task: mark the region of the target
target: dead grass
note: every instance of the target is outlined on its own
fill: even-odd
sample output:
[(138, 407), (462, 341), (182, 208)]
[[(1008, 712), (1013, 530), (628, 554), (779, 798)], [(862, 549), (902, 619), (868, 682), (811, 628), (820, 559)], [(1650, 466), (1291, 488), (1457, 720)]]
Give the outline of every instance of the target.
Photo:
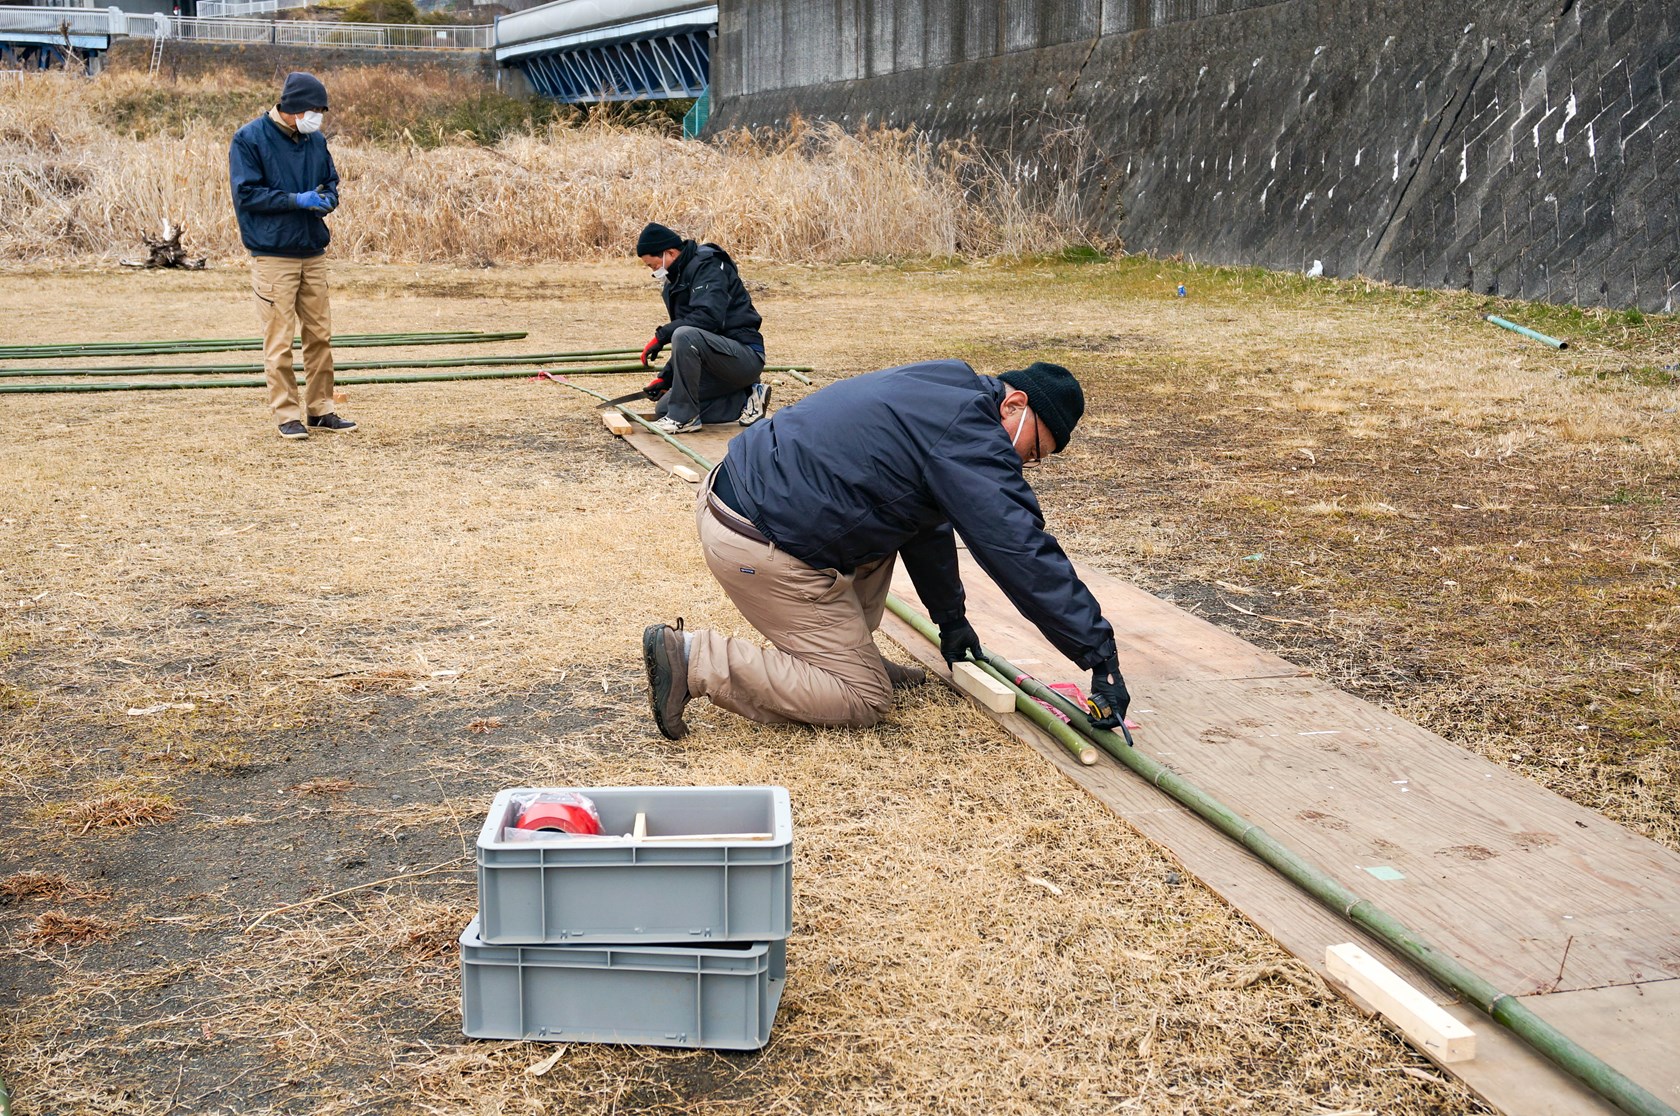
[(54, 811), (59, 821), (69, 830), (78, 835), (83, 835), (94, 829), (118, 829), (136, 826), (159, 825), (173, 821), (181, 815), (181, 809), (167, 795), (120, 793), (62, 805)]
[[(734, 135), (715, 143), (686, 142), (668, 134), (596, 118), (579, 125), (552, 123), (512, 132), (492, 147), (457, 141), (425, 151), (410, 143), (387, 147), (368, 140), (334, 144), (344, 203), (331, 219), (334, 258), (363, 261), (443, 261), (483, 266), (559, 259), (628, 258), (639, 228), (650, 218), (727, 246), (734, 254), (814, 263), (878, 257), (1015, 254), (1050, 251), (1090, 238), (1075, 208), (1049, 183), (1023, 184), (976, 148), (939, 147), (917, 133), (881, 130), (853, 136), (834, 124), (799, 125), (777, 138)], [(111, 128), (101, 105), (150, 88), (144, 74), (109, 74), (93, 82), (52, 75), (0, 87), (0, 135), (10, 152), (0, 169), (0, 253), (18, 260), (110, 259), (132, 252), (167, 219), (188, 229), (193, 252), (223, 261), (244, 257), (227, 191), (227, 147), (235, 122), (191, 118), (144, 137)], [(387, 100), (402, 103), (401, 82), (385, 77)]]
[[(701, 706), (694, 735), (675, 748), (650, 732), (634, 642), (642, 624), (680, 612), (695, 624), (741, 629), (692, 547), (691, 490), (604, 437), (588, 406), (550, 384), (349, 388), (354, 438), (282, 445), (254, 393), (8, 397), (5, 424), (32, 433), (0, 462), (0, 638), (8, 679), (35, 699), (0, 724), (0, 789), (11, 810), (0, 870), (78, 878), (90, 845), (49, 812), (119, 770), (182, 807), (178, 823), (100, 833), (114, 899), (135, 911), (114, 938), (50, 952), (25, 943), (36, 899), (9, 902), (0, 1054), (8, 1081), (43, 1112), (88, 1114), (181, 1111), (704, 1113), (1471, 1112), (1478, 1106), (1382, 1027), (1357, 1015), (1163, 854), (939, 689), (908, 695), (877, 730), (849, 733), (756, 727)], [(1672, 847), (1679, 847), (1673, 633), (1680, 620), (1673, 570), (1676, 511), (1675, 389), (1600, 380), (1591, 371), (1633, 357), (1587, 336), (1564, 357), (1527, 351), (1475, 324), (1463, 298), (1297, 284), (1128, 259), (1094, 266), (751, 268), (776, 355), (818, 363), (824, 378), (932, 355), (966, 355), (988, 372), (1058, 356), (1085, 375), (1092, 403), (1079, 440), (1036, 479), (1056, 533), (1076, 557), (1114, 569)], [(474, 906), (471, 865), (397, 878), (461, 855), (498, 785), (782, 782), (796, 802), (795, 926), (788, 991), (769, 1049), (749, 1057), (575, 1045), (539, 1078), (549, 1046), (462, 1040), (452, 941)], [(647, 281), (629, 264), (478, 271), (336, 265), (339, 329), (531, 326), (534, 346), (593, 348), (658, 319)], [(83, 268), (0, 272), (23, 341), (75, 327), (109, 337), (247, 333), (242, 273), (127, 276)], [(253, 758), (237, 770), (162, 761), (172, 741), (225, 740)], [(175, 720), (135, 725), (124, 710), (142, 693), (198, 706)], [(1617, 418), (1586, 443), (1558, 436), (1570, 415)], [(1673, 326), (1658, 320), (1623, 346), (1668, 344)], [(1169, 294), (1185, 274), (1196, 305)]]
[(32, 927), (21, 935), (21, 943), (26, 946), (41, 947), (66, 946), (84, 946), (91, 943), (109, 941), (117, 937), (123, 929), (120, 925), (97, 917), (73, 915), (60, 911), (49, 911), (37, 917)]
[(62, 902), (66, 901), (103, 902), (112, 898), (110, 890), (93, 888), (73, 880), (63, 873), (53, 872), (25, 871), (12, 874), (0, 879), (0, 897), (11, 899), (30, 899), (40, 901)]

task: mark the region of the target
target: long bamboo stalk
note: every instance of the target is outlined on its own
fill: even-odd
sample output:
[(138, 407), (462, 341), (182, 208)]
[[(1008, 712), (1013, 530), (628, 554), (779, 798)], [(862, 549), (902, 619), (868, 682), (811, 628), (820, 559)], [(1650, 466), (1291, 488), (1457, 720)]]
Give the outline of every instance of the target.
[[(422, 358), (335, 362), (335, 371), (407, 368), (486, 367), (537, 364), (585, 363), (602, 358), (591, 354), (540, 353), (466, 357)], [(220, 374), (262, 374), (266, 367), (261, 362), (217, 365), (177, 365), (167, 366), (133, 365), (68, 368), (0, 368), (0, 378), (54, 378), (124, 374), (169, 375)]]
[[(0, 393), (77, 393), (265, 387), (267, 381), (259, 379), (225, 380), (19, 384), (0, 385)], [(530, 368), (506, 371), (464, 371), (449, 373), (359, 377), (334, 377), (337, 386), (442, 382), (453, 381), (528, 378), (534, 375)], [(615, 375), (646, 371), (637, 363), (565, 369), (567, 374)]]
[[(708, 471), (712, 468), (714, 463), (701, 454), (687, 446), (676, 438), (659, 430), (637, 413), (621, 405), (615, 405), (615, 409), (631, 421), (651, 433), (667, 442)], [(608, 397), (583, 386), (569, 381), (564, 376), (551, 377), (556, 382), (584, 393), (604, 402), (610, 402)], [(572, 374), (568, 369), (566, 375)]]
[[(63, 358), (121, 355), (162, 355), (184, 353), (260, 350), (264, 347), (263, 339), (231, 338), (173, 342), (140, 342), (130, 343), (102, 342), (0, 346), (0, 360)], [(529, 335), (524, 331), (491, 332), (477, 331), (435, 332), (342, 334), (333, 338), (334, 347), (377, 347), (407, 345), (468, 344), (521, 339)], [(602, 355), (639, 352), (639, 349), (602, 350)], [(294, 338), (294, 347), (301, 345), (301, 339)]]
[[(1226, 834), (1333, 911), (1371, 933), (1528, 1043), (1532, 1048), (1631, 1116), (1680, 1116), (1673, 1108), (1544, 1021), (1514, 996), (1504, 992), (1428, 942), (1398, 920), (1344, 886), (1217, 799), (1129, 744), (1131, 740), (1092, 725), (1087, 714), (1041, 683), (1042, 696), (1067, 715), (1072, 729)], [(932, 642), (938, 643), (938, 633), (929, 620), (890, 594), (886, 606)], [(1013, 678), (1024, 674), (1006, 660), (988, 653), (987, 657), (995, 673)]]

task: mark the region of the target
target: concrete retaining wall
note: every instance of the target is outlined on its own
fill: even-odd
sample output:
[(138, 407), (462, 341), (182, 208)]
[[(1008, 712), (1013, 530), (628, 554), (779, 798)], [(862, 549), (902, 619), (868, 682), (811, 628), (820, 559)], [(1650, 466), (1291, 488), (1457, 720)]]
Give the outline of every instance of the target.
[(1326, 273), (1584, 304), (1672, 311), (1680, 294), (1680, 4), (1664, 0), (1270, 0), (722, 0), (714, 76), (712, 128), (785, 124), (790, 116), (920, 126), (943, 136), (971, 135), (1016, 154), (1022, 174), (1053, 176), (1078, 159), (1085, 201), (1134, 249), (1189, 254), (1201, 261), (1302, 269), (1319, 259)]

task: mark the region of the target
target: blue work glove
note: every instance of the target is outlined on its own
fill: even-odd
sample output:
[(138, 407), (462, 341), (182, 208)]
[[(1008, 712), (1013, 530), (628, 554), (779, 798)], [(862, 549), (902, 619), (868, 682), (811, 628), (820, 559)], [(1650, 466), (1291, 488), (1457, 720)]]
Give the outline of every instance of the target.
[(983, 658), (984, 653), (982, 649), (976, 631), (963, 619), (950, 625), (942, 625), (940, 629), (940, 645), (942, 656), (949, 666), (966, 660), (970, 657), (977, 661)]
[(294, 200), (298, 208), (307, 210), (320, 214), (327, 214), (333, 207), (328, 196), (324, 196), (316, 190), (310, 190), (294, 195)]
[(1087, 703), (1089, 708), (1093, 727), (1111, 729), (1121, 724), (1130, 702), (1130, 697), (1124, 680), (1119, 670), (1117, 657), (1112, 657), (1094, 669)]

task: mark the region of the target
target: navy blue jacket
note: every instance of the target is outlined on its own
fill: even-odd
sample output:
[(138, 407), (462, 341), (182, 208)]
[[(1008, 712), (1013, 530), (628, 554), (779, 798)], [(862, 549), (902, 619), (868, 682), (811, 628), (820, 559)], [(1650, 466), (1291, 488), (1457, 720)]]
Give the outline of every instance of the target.
[(955, 359), (919, 363), (840, 380), (753, 425), (730, 441), (727, 470), (742, 512), (775, 544), (811, 566), (845, 572), (897, 552), (933, 620), (943, 628), (964, 617), (964, 600), (953, 533), (961, 535), (974, 559), (1015, 605), (1063, 654), (1089, 670), (1115, 654), (1114, 632), (1054, 537), (1045, 531), (1043, 515), (999, 416), (1007, 386)]
[(763, 337), (759, 330), (761, 320), (730, 256), (716, 244), (698, 245), (690, 239), (684, 242), (681, 254), (670, 266), (662, 294), (670, 320), (655, 331), (660, 341), (669, 344), (677, 327), (693, 326), (751, 347), (764, 355)]
[(231, 186), (242, 243), (254, 255), (306, 258), (322, 254), (330, 242), (330, 233), (321, 215), (298, 207), (294, 195), (316, 189), (336, 208), (340, 181), (324, 137), (320, 133), (291, 135), (265, 114), (238, 130), (231, 141), (229, 156)]

